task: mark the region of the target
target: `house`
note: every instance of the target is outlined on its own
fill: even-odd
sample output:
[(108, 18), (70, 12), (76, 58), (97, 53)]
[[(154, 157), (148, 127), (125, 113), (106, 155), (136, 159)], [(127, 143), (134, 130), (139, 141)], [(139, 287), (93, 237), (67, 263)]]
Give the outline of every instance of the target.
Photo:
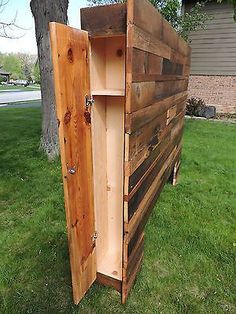
[[(189, 96), (198, 97), (204, 99), (207, 104), (216, 105), (217, 112), (226, 113), (236, 113), (236, 24), (233, 18), (233, 7), (226, 2), (219, 4), (215, 1), (211, 1), (205, 5), (204, 11), (213, 17), (206, 22), (206, 29), (195, 31), (190, 34), (190, 45), (192, 48), (192, 53), (191, 76), (189, 86)], [(194, 0), (183, 0), (183, 12), (189, 11), (192, 6), (198, 1)]]
[(1, 76), (6, 78), (6, 82), (8, 83), (10, 78), (11, 73), (6, 71), (0, 67), (0, 76)]

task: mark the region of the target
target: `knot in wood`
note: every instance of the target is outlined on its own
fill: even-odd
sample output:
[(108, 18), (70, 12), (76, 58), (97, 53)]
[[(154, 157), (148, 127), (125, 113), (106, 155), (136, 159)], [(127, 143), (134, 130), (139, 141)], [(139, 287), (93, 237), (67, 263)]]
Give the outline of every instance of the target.
[(64, 119), (64, 123), (67, 124), (70, 122), (71, 118), (71, 112), (69, 111), (68, 110), (65, 114)]
[(91, 124), (91, 115), (89, 111), (85, 111), (84, 114), (86, 124)]
[(118, 49), (117, 51), (117, 55), (118, 57), (122, 57), (123, 55), (123, 50), (122, 49)]
[(67, 53), (67, 57), (70, 63), (73, 63), (73, 52), (71, 48), (69, 48)]

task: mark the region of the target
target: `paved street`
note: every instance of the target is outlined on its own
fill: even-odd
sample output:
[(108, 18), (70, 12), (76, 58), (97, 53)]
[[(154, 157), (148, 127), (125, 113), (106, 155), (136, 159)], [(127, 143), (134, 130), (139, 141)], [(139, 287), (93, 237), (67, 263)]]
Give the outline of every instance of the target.
[(34, 100), (40, 100), (41, 98), (41, 92), (39, 91), (8, 91), (6, 92), (1, 92), (0, 95), (0, 104), (5, 104), (18, 102)]
[(30, 101), (15, 103), (4, 104), (0, 104), (0, 111), (1, 109), (2, 108), (36, 108), (41, 107), (41, 100), (35, 100), (37, 101), (33, 100), (35, 101)]

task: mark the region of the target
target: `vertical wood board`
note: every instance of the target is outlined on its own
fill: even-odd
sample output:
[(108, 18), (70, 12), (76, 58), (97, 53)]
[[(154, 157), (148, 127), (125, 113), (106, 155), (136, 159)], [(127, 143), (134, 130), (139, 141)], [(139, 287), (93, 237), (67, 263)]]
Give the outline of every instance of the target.
[(58, 122), (64, 192), (67, 226), (70, 260), (74, 301), (77, 305), (96, 278), (96, 263), (94, 235), (95, 230), (94, 223), (92, 161), (90, 113), (85, 107), (85, 97), (90, 94), (89, 77), (88, 46), (88, 33), (84, 31), (79, 30), (57, 23), (50, 23), (50, 29), (56, 100), (56, 105)]

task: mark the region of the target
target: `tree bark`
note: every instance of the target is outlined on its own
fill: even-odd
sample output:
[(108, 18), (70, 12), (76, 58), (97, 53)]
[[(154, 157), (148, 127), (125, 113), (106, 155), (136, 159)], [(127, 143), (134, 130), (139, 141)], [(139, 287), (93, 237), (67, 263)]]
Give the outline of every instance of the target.
[(38, 55), (41, 80), (42, 109), (43, 113), (42, 122), (42, 134), (40, 143), (40, 147), (47, 155), (50, 160), (54, 159), (59, 154), (58, 133), (55, 105), (55, 99), (53, 79), (53, 69), (52, 65), (50, 44), (49, 29), (49, 22), (52, 21), (67, 24), (68, 19), (67, 15), (69, 0), (31, 0), (30, 5), (35, 22), (35, 31), (38, 50)]

